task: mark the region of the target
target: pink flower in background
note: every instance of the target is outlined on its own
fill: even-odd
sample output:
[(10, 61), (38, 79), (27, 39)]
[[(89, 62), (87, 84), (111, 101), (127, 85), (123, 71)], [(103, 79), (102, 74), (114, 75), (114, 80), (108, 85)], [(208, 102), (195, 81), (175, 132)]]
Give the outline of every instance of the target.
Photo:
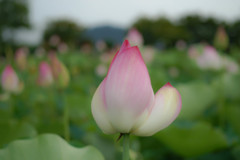
[(55, 46), (57, 46), (60, 42), (61, 40), (59, 36), (57, 35), (52, 35), (49, 40), (50, 45)]
[(220, 70), (223, 66), (222, 62), (222, 58), (219, 54), (214, 47), (210, 46), (196, 45), (192, 46), (191, 46), (188, 51), (188, 54), (191, 59), (195, 60), (200, 69)]
[(66, 53), (68, 49), (68, 45), (66, 43), (62, 42), (58, 45), (58, 51), (61, 53)]
[(7, 92), (17, 93), (21, 91), (22, 87), (21, 82), (20, 84), (19, 79), (16, 73), (11, 66), (12, 65), (7, 65), (3, 71), (1, 78), (1, 84), (3, 89)]
[(141, 34), (137, 29), (133, 28), (131, 29), (130, 29), (127, 35), (126, 39), (128, 39), (131, 45), (133, 45), (142, 46), (144, 42), (143, 38)]
[(50, 53), (51, 67), (54, 79), (57, 84), (58, 87), (61, 88), (66, 88), (68, 86), (70, 79), (69, 73), (66, 67), (57, 57), (53, 52), (51, 55)]
[(96, 42), (95, 45), (96, 49), (101, 52), (105, 50), (106, 50), (107, 46), (106, 42), (102, 40), (100, 40)]
[(155, 48), (154, 48), (150, 46), (147, 46), (143, 48), (144, 53), (143, 51), (142, 55), (145, 63), (147, 63), (147, 64), (152, 62), (154, 58), (156, 52)]
[(15, 58), (16, 64), (20, 70), (25, 70), (27, 66), (27, 59), (28, 49), (26, 48), (19, 48), (16, 52), (15, 54)]
[(222, 57), (222, 62), (224, 66), (224, 67), (228, 72), (233, 73), (233, 74), (238, 73), (239, 69), (239, 67), (237, 63), (232, 59), (229, 58), (225, 56), (226, 57)]
[(53, 76), (52, 73), (51, 68), (47, 62), (41, 62), (39, 66), (39, 70), (38, 83), (41, 86), (45, 86), (43, 87), (50, 86), (52, 84), (54, 79), (53, 80)]
[(95, 71), (98, 76), (105, 76), (107, 72), (107, 68), (104, 64), (100, 64), (96, 67)]
[(34, 53), (35, 54), (37, 58), (41, 58), (45, 56), (46, 52), (46, 51), (43, 47), (40, 47), (36, 48), (36, 49)]
[(200, 68), (205, 69), (212, 69), (217, 70), (221, 69), (222, 65), (221, 60), (221, 58), (215, 48), (214, 48), (210, 46), (205, 46), (203, 52), (197, 59), (197, 64), (198, 64)]
[(219, 27), (216, 33), (214, 40), (214, 46), (218, 49), (223, 50), (227, 49), (229, 43), (229, 39), (227, 34), (224, 28), (223, 27)]
[(141, 136), (150, 136), (163, 129), (172, 123), (179, 114), (181, 107), (181, 97), (178, 91), (169, 82), (165, 85), (154, 95), (149, 75), (145, 64), (138, 47), (131, 47), (128, 41), (126, 39), (120, 49), (116, 54), (111, 64), (107, 75), (95, 92), (92, 101), (92, 111), (94, 119), (103, 132), (107, 134), (120, 133), (129, 133)]
[(202, 54), (204, 46), (202, 45), (193, 45), (189, 47), (188, 51), (188, 55), (191, 59), (195, 59), (195, 60)]
[(181, 51), (186, 49), (186, 45), (187, 46), (185, 41), (183, 40), (178, 40), (176, 43), (176, 48)]

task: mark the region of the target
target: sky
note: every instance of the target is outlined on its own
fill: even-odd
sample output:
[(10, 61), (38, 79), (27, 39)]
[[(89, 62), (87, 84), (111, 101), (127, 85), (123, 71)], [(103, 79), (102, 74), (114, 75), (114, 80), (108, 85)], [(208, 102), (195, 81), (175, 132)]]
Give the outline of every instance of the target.
[(47, 23), (53, 20), (64, 18), (70, 19), (86, 27), (92, 27), (102, 25), (111, 25), (123, 28), (131, 26), (138, 19), (143, 16), (151, 18), (155, 18), (160, 16), (164, 16), (174, 20), (188, 14), (198, 14), (206, 17), (210, 16), (227, 21), (231, 21), (240, 18), (240, 0), (29, 0), (30, 18), (32, 25), (32, 31), (27, 31), (23, 30), (17, 35), (24, 41), (33, 43), (37, 43), (41, 39), (41, 35)]

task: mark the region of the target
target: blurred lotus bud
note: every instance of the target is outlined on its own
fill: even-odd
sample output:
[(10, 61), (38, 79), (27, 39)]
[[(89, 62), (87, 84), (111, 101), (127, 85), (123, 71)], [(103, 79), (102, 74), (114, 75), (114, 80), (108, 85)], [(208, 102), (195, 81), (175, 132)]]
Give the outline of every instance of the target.
[(35, 54), (37, 58), (41, 58), (44, 57), (44, 56), (46, 52), (46, 50), (44, 48), (40, 47), (36, 49), (34, 53)]
[(88, 54), (92, 52), (92, 45), (90, 43), (86, 43), (81, 46), (81, 50), (83, 53)]
[(95, 45), (97, 50), (101, 52), (105, 50), (107, 47), (106, 43), (102, 40), (98, 41), (97, 41)]
[(107, 71), (107, 67), (103, 64), (99, 64), (96, 68), (96, 70), (95, 71), (98, 76), (102, 76), (101, 77), (106, 75)]
[(50, 45), (53, 46), (58, 46), (58, 45), (60, 42), (60, 37), (57, 35), (52, 35), (49, 40)]
[(229, 39), (227, 34), (224, 28), (223, 27), (219, 27), (215, 35), (214, 42), (214, 46), (218, 49), (223, 50), (227, 49), (229, 43)]
[(61, 42), (58, 46), (58, 51), (61, 53), (66, 53), (68, 49), (68, 45), (65, 43)]
[(152, 62), (155, 54), (156, 52), (154, 48), (150, 46), (148, 46), (144, 47), (143, 51), (144, 50), (142, 54), (144, 60), (147, 64)]
[(168, 72), (171, 77), (175, 78), (179, 76), (179, 69), (175, 67), (170, 67), (172, 68), (169, 68)]
[(41, 62), (39, 66), (39, 72), (38, 81), (37, 81), (39, 85), (45, 87), (50, 86), (53, 82), (54, 78), (53, 80), (53, 76), (52, 73), (51, 68), (48, 63), (45, 62)]
[(181, 51), (185, 49), (186, 49), (186, 42), (183, 40), (178, 40), (176, 43), (176, 48)]
[(228, 72), (233, 73), (233, 74), (238, 73), (239, 69), (239, 67), (237, 63), (231, 59), (227, 57), (223, 57), (222, 59), (224, 67)]
[(11, 66), (12, 65), (7, 65), (3, 71), (1, 78), (1, 83), (3, 90), (7, 91), (5, 92), (14, 93), (18, 93), (22, 91), (23, 87), (23, 83), (20, 83), (18, 77), (16, 73)]
[(70, 79), (69, 73), (67, 69), (64, 64), (60, 61), (59, 60), (56, 56), (55, 54), (51, 54), (50, 56), (52, 72), (55, 80), (59, 88), (66, 88), (68, 86)]
[(126, 37), (130, 43), (130, 44), (136, 46), (134, 45), (141, 46), (142, 46), (144, 42), (143, 38), (141, 34), (137, 29), (133, 28), (131, 29), (130, 29)]
[(205, 69), (209, 69), (218, 70), (222, 68), (222, 65), (221, 58), (215, 48), (214, 48), (210, 46), (205, 46), (203, 53), (197, 58), (197, 63), (200, 68)]
[(113, 52), (114, 53), (115, 52), (110, 51), (108, 52), (106, 52), (100, 55), (100, 58), (101, 62), (107, 64), (105, 63), (110, 63), (114, 56)]
[(15, 59), (17, 67), (21, 70), (25, 70), (27, 66), (27, 59), (28, 49), (26, 48), (20, 48), (16, 51), (15, 55)]
[(188, 50), (188, 54), (189, 58), (194, 59), (196, 59), (202, 54), (204, 47), (203, 45), (194, 45), (190, 46)]

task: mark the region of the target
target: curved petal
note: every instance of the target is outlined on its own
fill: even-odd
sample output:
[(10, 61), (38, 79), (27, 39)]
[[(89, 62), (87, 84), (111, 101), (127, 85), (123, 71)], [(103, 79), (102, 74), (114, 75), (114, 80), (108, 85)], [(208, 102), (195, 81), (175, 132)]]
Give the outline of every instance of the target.
[(110, 70), (112, 65), (114, 62), (119, 53), (120, 52), (121, 52), (126, 49), (131, 47), (129, 41), (127, 40), (125, 40), (122, 45), (119, 51), (117, 52), (112, 60), (112, 61), (110, 65), (108, 73), (109, 73)]
[(91, 105), (92, 113), (95, 120), (100, 129), (106, 134), (112, 134), (117, 133), (111, 125), (107, 118), (107, 114), (105, 104), (104, 106), (103, 91), (103, 87), (105, 82), (105, 78), (97, 89), (93, 97)]
[(179, 93), (176, 88), (172, 87), (170, 83), (168, 83), (165, 85), (156, 93), (155, 98), (155, 102), (153, 106), (152, 110), (148, 118), (142, 126), (133, 132), (133, 134), (140, 136), (150, 136), (163, 129), (169, 125), (175, 120), (179, 113), (182, 105), (181, 98), (180, 94)]
[(138, 119), (145, 110), (149, 106), (154, 102), (154, 95), (151, 84), (148, 72), (143, 60), (140, 52), (137, 47), (125, 47), (124, 49), (120, 49), (119, 53), (114, 60), (108, 73), (106, 80), (105, 89), (105, 97), (108, 115), (110, 121), (112, 125), (118, 132), (123, 133), (129, 133), (132, 128), (133, 128), (135, 123), (137, 123)]

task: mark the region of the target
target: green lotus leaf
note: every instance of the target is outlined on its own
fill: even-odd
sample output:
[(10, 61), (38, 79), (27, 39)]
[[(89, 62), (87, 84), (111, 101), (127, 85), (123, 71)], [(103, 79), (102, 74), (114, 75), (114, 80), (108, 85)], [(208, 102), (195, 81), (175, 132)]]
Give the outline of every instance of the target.
[(3, 160), (104, 160), (104, 159), (101, 153), (95, 148), (91, 146), (89, 146), (82, 148), (76, 148), (70, 145), (64, 140), (60, 137), (56, 135), (52, 134), (45, 134), (32, 139), (22, 140), (18, 140), (11, 143), (5, 148), (1, 150), (0, 151), (0, 159)]

